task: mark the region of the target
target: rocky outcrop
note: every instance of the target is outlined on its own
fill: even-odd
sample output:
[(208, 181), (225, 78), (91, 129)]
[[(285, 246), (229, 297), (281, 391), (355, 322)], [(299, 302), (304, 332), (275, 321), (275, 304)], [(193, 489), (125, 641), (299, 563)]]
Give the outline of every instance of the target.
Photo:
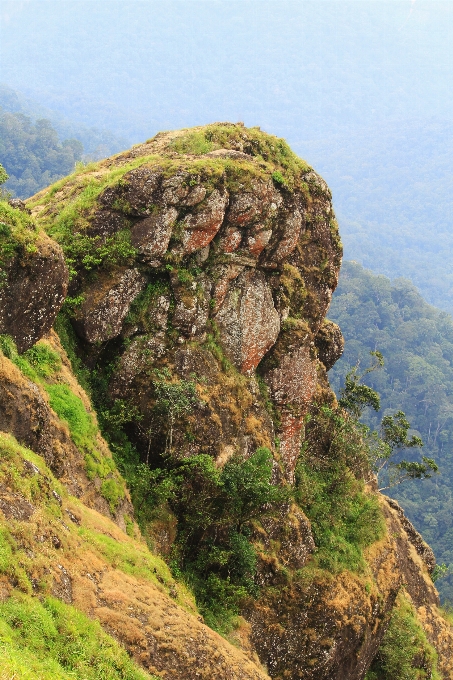
[[(123, 165), (125, 173), (107, 185), (73, 230), (103, 241), (127, 230), (136, 253), (134, 262), (110, 264), (108, 257), (96, 273), (84, 270), (82, 261), (70, 292), (84, 301), (74, 312), (72, 324), (82, 340), (94, 349), (100, 343), (115, 341), (115, 367), (109, 393), (139, 402), (142, 421), (136, 433), (140, 447), (140, 433), (149, 430), (154, 394), (148, 371), (164, 366), (178, 374), (176, 353), (188, 343), (198, 342), (197, 357), (212, 351), (212, 342), (239, 373), (252, 381), (240, 399), (205, 392), (202, 423), (195, 415), (190, 427), (198, 432), (195, 440), (178, 442), (186, 452), (204, 451), (217, 458), (229, 447), (246, 455), (263, 441), (272, 447), (276, 435), (281, 441), (280, 452), (288, 480), (292, 479), (301, 438), (303, 418), (315, 389), (318, 359), (313, 342), (320, 328), (337, 281), (341, 257), (341, 246), (327, 186), (304, 162), (291, 155), (291, 170), (276, 171), (279, 162), (264, 150), (270, 139), (261, 132), (251, 133), (239, 126), (225, 125), (226, 136), (254, 140), (240, 150), (227, 148), (223, 132), (223, 147), (199, 157), (174, 152), (172, 133), (104, 163), (104, 173)], [(257, 372), (268, 385), (280, 416), (279, 424), (271, 422), (253, 384)], [(53, 223), (65, 201), (57, 193), (55, 199), (36, 209), (39, 222), (52, 233)], [(127, 171), (129, 160), (142, 156), (144, 164)], [(193, 374), (202, 377), (204, 362), (192, 365)], [(156, 433), (156, 446), (164, 440), (164, 433)], [(330, 348), (331, 359), (339, 353)], [(65, 237), (59, 239), (65, 248)]]
[(74, 324), (80, 336), (90, 343), (105, 342), (119, 335), (131, 304), (146, 284), (146, 278), (136, 269), (125, 269), (116, 270), (114, 278), (110, 276), (103, 282), (99, 279), (95, 285), (85, 291), (84, 298), (79, 314), (80, 320), (75, 319)]
[[(329, 387), (326, 372), (343, 353), (341, 329), (324, 319), (339, 276), (341, 245), (327, 184), (280, 140), (241, 125), (221, 124), (177, 133), (164, 133), (77, 176), (71, 176), (53, 195), (43, 193), (34, 199), (36, 219), (69, 253), (78, 237), (92, 250), (76, 261), (70, 296), (81, 303), (68, 313), (75, 335), (75, 350), (93, 373), (109, 418), (117, 418), (142, 460), (158, 469), (175, 451), (179, 459), (208, 453), (219, 471), (234, 455), (247, 460), (260, 446), (273, 452), (272, 482), (285, 486), (294, 485), (300, 473), (301, 452), (309, 447), (321, 473), (339, 455), (330, 424), (321, 431), (313, 423), (317, 414), (337, 412), (337, 401)], [(304, 678), (308, 680), (363, 680), (385, 632), (398, 591), (404, 586), (437, 649), (446, 649), (452, 640), (450, 629), (438, 613), (435, 592), (429, 580), (430, 554), (398, 509), (381, 499), (387, 527), (349, 567), (330, 571), (317, 558), (319, 539), (307, 516), (311, 488), (298, 504), (286, 500), (277, 512), (250, 523), (249, 532), (258, 556), (256, 575), (259, 597), (244, 597), (238, 642), (244, 651), (236, 658), (229, 646), (195, 618), (179, 626), (186, 615), (148, 587), (100, 568), (90, 580), (90, 605), (79, 595), (79, 606), (102, 622), (148, 670), (177, 678)], [(21, 387), (25, 408), (35, 412), (34, 420), (13, 412), (14, 388), (3, 398), (13, 414), (0, 425), (39, 451), (54, 468), (47, 401)], [(159, 517), (148, 533), (162, 554), (171, 555), (176, 519), (167, 509), (165, 518)], [(164, 381), (167, 388), (192, 387), (190, 406), (177, 408), (158, 395)], [(76, 215), (69, 234), (54, 229), (69, 195)], [(362, 494), (360, 461), (346, 472), (358, 495)], [(91, 206), (78, 199), (89, 178), (97, 188)], [(442, 673), (452, 679), (451, 654), (443, 651)], [(200, 134), (209, 153), (197, 153)], [(336, 492), (334, 478), (324, 487), (327, 494)], [(328, 531), (330, 516), (326, 508), (323, 527)], [(352, 533), (360, 517), (349, 518)], [(306, 487), (318, 484), (316, 474)]]
[(66, 296), (68, 284), (68, 272), (61, 249), (55, 242), (47, 237), (44, 233), (39, 233), (32, 247), (27, 253), (20, 249), (13, 256), (0, 261), (0, 273), (4, 274), (0, 282), (0, 334), (7, 334), (13, 337), (20, 352), (27, 350), (50, 330)]

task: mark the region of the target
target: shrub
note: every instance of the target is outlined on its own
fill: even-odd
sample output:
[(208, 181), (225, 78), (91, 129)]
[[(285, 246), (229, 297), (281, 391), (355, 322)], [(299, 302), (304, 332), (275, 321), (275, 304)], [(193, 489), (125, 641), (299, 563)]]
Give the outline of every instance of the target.
[(427, 640), (426, 635), (416, 618), (413, 608), (403, 595), (399, 595), (397, 605), (392, 614), (389, 626), (385, 634), (380, 648), (366, 676), (366, 680), (440, 680), (440, 676), (437, 670), (437, 655), (434, 649)]
[(296, 481), (295, 498), (310, 520), (317, 549), (316, 560), (320, 567), (335, 573), (345, 569), (361, 573), (365, 568), (362, 550), (383, 536), (385, 524), (376, 497), (365, 493), (362, 477), (368, 467), (367, 448), (354, 421), (327, 407), (321, 407), (307, 425), (307, 439), (303, 447), (296, 469)]

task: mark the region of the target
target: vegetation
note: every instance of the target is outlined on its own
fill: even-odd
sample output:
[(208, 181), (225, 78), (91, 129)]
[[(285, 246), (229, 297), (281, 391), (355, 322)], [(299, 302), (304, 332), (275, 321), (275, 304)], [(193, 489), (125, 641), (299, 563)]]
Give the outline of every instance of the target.
[[(370, 408), (364, 411), (364, 421), (373, 430), (379, 430), (381, 418), (403, 411), (408, 421), (416, 424), (417, 429), (408, 431), (409, 438), (416, 436), (424, 440), (423, 454), (428, 458), (435, 460), (442, 473), (420, 484), (409, 480), (389, 492), (402, 504), (409, 518), (433, 549), (439, 564), (453, 565), (453, 459), (451, 451), (453, 442), (453, 322), (449, 316), (426, 303), (411, 283), (404, 280), (391, 281), (383, 276), (375, 276), (356, 263), (345, 262), (337, 289), (328, 316), (340, 325), (346, 341), (344, 355), (329, 373), (329, 378), (338, 396), (344, 384), (344, 376), (360, 361), (362, 366), (371, 352), (378, 348), (385, 357), (385, 367), (364, 376), (364, 383), (380, 393), (381, 407), (379, 413)], [(453, 576), (449, 571), (435, 583), (443, 601), (453, 601)], [(416, 461), (409, 448), (403, 456), (410, 462)]]
[(296, 500), (310, 520), (317, 550), (315, 559), (319, 567), (335, 574), (345, 569), (361, 573), (366, 568), (362, 550), (383, 536), (385, 530), (383, 518), (376, 497), (365, 493), (364, 480), (369, 474), (368, 448), (363, 438), (363, 431), (354, 419), (350, 418), (342, 411), (323, 406), (316, 409), (315, 414), (307, 418), (307, 435), (296, 470)]
[(188, 154), (201, 155), (217, 149), (228, 148), (244, 152), (275, 168), (271, 173), (272, 178), (277, 185), (283, 185), (288, 188), (292, 188), (296, 183), (300, 184), (300, 175), (309, 170), (309, 166), (292, 151), (285, 140), (263, 133), (258, 127), (252, 128), (246, 128), (240, 125), (224, 124), (212, 124), (202, 128), (190, 130), (181, 136), (176, 137), (170, 145), (172, 149), (182, 154)]
[[(258, 449), (247, 461), (232, 457), (220, 471), (210, 456), (203, 454), (182, 458), (172, 447), (169, 429), (166, 450), (157, 463), (142, 463), (138, 453), (125, 434), (124, 425), (136, 416), (125, 403), (117, 401), (109, 410), (103, 410), (101, 420), (105, 435), (110, 442), (120, 469), (128, 482), (138, 521), (145, 535), (149, 534), (150, 526), (164, 516), (173, 516), (176, 520), (176, 535), (170, 558), (173, 573), (191, 587), (208, 625), (222, 632), (229, 630), (244, 598), (258, 594), (254, 580), (256, 569), (256, 555), (251, 539), (251, 521), (269, 512), (289, 498), (287, 491), (271, 484), (272, 458), (270, 451), (264, 448)], [(156, 415), (173, 412), (173, 417), (182, 415), (190, 408), (194, 385), (189, 381), (171, 381), (158, 379)]]
[[(378, 432), (370, 432), (366, 425), (361, 427), (362, 434), (369, 447), (369, 459), (373, 470), (377, 475), (379, 484), (383, 476), (388, 485), (378, 489), (382, 491), (391, 488), (408, 479), (431, 479), (432, 473), (438, 472), (438, 467), (434, 460), (422, 455), (422, 462), (403, 460), (396, 462), (394, 458), (396, 454), (406, 449), (423, 447), (423, 440), (415, 435), (408, 437), (410, 425), (403, 411), (399, 411), (393, 415), (386, 415), (382, 418)], [(359, 376), (358, 370), (359, 362), (346, 374), (344, 387), (340, 389), (339, 405), (347, 411), (357, 420), (363, 415), (364, 410), (368, 407), (376, 411), (380, 411), (380, 397), (372, 388), (362, 382), (363, 378), (370, 373), (384, 366), (384, 360), (382, 354), (376, 350), (369, 353), (377, 360)]]
[(401, 592), (398, 597), (397, 604), (392, 613), (390, 623), (378, 652), (364, 680), (417, 680), (440, 680), (441, 677), (437, 670), (437, 654), (428, 641), (425, 633), (417, 620), (413, 607), (404, 596)]
[(16, 255), (20, 255), (24, 256), (28, 253), (34, 252), (36, 248), (35, 243), (39, 236), (39, 232), (34, 222), (28, 214), (12, 207), (4, 200), (0, 200), (0, 285), (6, 274), (3, 269), (10, 259)]
[[(68, 495), (66, 490), (53, 475), (40, 456), (20, 446), (12, 436), (0, 432), (0, 483), (33, 506), (35, 511), (27, 522), (3, 521), (0, 530), (0, 578), (9, 595), (0, 602), (0, 680), (8, 680), (15, 675), (26, 680), (55, 680), (88, 680), (102, 678), (109, 680), (150, 680), (154, 678), (138, 667), (119, 644), (102, 630), (101, 626), (75, 607), (51, 597), (52, 579), (49, 569), (62, 562), (78, 570), (77, 562), (87, 549), (110, 568), (131, 576), (150, 581), (159, 588), (167, 591), (175, 585), (168, 569), (160, 559), (150, 554), (143, 544), (126, 537), (119, 531), (113, 539), (111, 533), (117, 527), (97, 513), (89, 510)], [(82, 514), (81, 527), (65, 519), (61, 505), (69, 502), (74, 512)], [(38, 530), (59, 539), (53, 547), (35, 540)], [(24, 474), (24, 461), (33, 465), (35, 474)], [(179, 586), (178, 601), (185, 607), (183, 589)]]
[(125, 488), (123, 480), (118, 475), (114, 461), (103, 452), (100, 447), (98, 426), (94, 419), (92, 414), (88, 412), (81, 398), (75, 394), (71, 386), (64, 382), (57, 381), (62, 367), (61, 356), (45, 341), (41, 341), (19, 356), (14, 342), (9, 336), (0, 335), (0, 352), (14, 363), (26, 377), (40, 385), (48, 394), (50, 406), (64, 423), (68, 426), (72, 440), (84, 455), (87, 475), (91, 479), (97, 477), (101, 479), (100, 493), (108, 502), (113, 513), (125, 495)]
[(5, 183), (9, 177), (7, 173), (1, 164), (0, 165), (0, 185)]
[(73, 171), (76, 162), (82, 159), (83, 146), (78, 140), (71, 139), (60, 142), (57, 132), (49, 121), (45, 119), (40, 119), (35, 123), (28, 117), (20, 113), (5, 112), (0, 105), (0, 158), (9, 176), (5, 187), (12, 195), (25, 198), (33, 194)]
[(27, 680), (96, 680), (103, 678), (110, 680), (153, 680), (151, 676), (132, 662), (127, 653), (115, 640), (104, 632), (98, 622), (92, 620), (73, 607), (48, 596), (43, 601), (20, 592), (0, 603), (0, 679), (5, 680), (16, 677)]
[[(259, 448), (247, 461), (234, 456), (221, 469), (217, 468), (213, 459), (205, 454), (181, 457), (172, 442), (172, 427), (183, 427), (184, 420), (198, 401), (195, 380), (179, 380), (166, 367), (149, 372), (155, 393), (155, 402), (151, 412), (151, 421), (145, 425), (137, 408), (124, 400), (109, 401), (105, 387), (113, 366), (100, 364), (88, 375), (82, 369), (82, 376), (89, 379), (93, 400), (98, 412), (101, 428), (113, 451), (115, 460), (129, 487), (135, 510), (135, 515), (144, 535), (149, 537), (152, 547), (153, 525), (168, 521), (176, 527), (173, 547), (168, 559), (175, 576), (190, 586), (194, 593), (199, 607), (209, 625), (224, 633), (230, 630), (244, 598), (257, 596), (258, 592), (255, 582), (257, 559), (252, 539), (252, 523), (289, 501), (289, 490), (271, 484), (273, 457), (267, 448)], [(128, 434), (132, 423), (138, 428), (147, 444), (141, 455)], [(74, 346), (70, 344), (71, 333), (59, 316), (58, 328), (65, 329), (61, 336), (67, 344), (71, 359), (75, 359)], [(160, 432), (165, 441), (160, 454), (156, 442)], [(137, 304), (133, 314), (139, 313), (141, 305)]]

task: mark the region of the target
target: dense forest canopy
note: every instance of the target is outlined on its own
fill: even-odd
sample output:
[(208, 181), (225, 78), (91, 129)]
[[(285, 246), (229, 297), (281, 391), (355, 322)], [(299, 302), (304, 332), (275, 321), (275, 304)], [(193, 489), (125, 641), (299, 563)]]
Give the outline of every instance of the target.
[(25, 198), (33, 194), (73, 171), (76, 162), (81, 160), (84, 146), (77, 140), (71, 139), (60, 142), (58, 135), (49, 120), (41, 119), (33, 123), (30, 118), (20, 113), (5, 113), (0, 106), (0, 159), (9, 176), (4, 188), (16, 196)]
[(128, 141), (108, 131), (76, 125), (62, 118), (54, 112), (26, 98), (11, 88), (0, 84), (0, 158), (10, 177), (4, 189), (14, 196), (26, 198), (73, 171), (76, 162), (97, 160), (120, 151), (128, 146)]
[[(390, 280), (383, 276), (377, 276), (362, 268), (358, 263), (345, 261), (339, 283), (328, 316), (340, 325), (346, 341), (344, 355), (329, 373), (330, 382), (338, 394), (344, 382), (344, 376), (359, 360), (362, 367), (369, 365), (369, 352), (377, 349), (384, 355), (385, 367), (366, 376), (366, 383), (379, 392), (381, 399), (381, 410), (378, 414), (369, 409), (364, 420), (376, 430), (382, 417), (403, 409), (414, 428), (413, 433), (421, 436), (424, 442), (423, 455), (435, 458), (441, 473), (421, 482), (407, 481), (389, 493), (400, 502), (411, 520), (434, 550), (438, 562), (453, 566), (453, 319), (447, 314), (427, 304), (413, 285), (405, 279)], [(437, 585), (442, 597), (453, 602), (453, 574), (438, 581)], [(404, 458), (410, 458), (410, 452), (406, 451)]]

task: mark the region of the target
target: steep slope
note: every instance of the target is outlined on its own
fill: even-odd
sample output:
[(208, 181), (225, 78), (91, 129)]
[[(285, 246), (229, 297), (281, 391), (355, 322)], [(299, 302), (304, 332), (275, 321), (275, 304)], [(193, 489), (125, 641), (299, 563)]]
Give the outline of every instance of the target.
[[(286, 678), (362, 680), (367, 672), (380, 674), (395, 646), (386, 631), (417, 631), (417, 643), (407, 660), (413, 677), (453, 678), (453, 632), (439, 611), (437, 595), (429, 576), (435, 566), (432, 553), (397, 507), (375, 492), (363, 441), (351, 418), (340, 410), (325, 374), (342, 352), (341, 331), (324, 319), (338, 276), (342, 252), (329, 191), (323, 180), (280, 140), (242, 125), (221, 124), (161, 135), (143, 145), (74, 174), (29, 201), (36, 223), (61, 244), (70, 273), (69, 295), (54, 325), (80, 380), (87, 386), (115, 461), (99, 431), (90, 401), (76, 380), (54, 332), (20, 355), (9, 338), (2, 338), (2, 429), (44, 457), (31, 461), (40, 471), (22, 480), (5, 466), (5, 530), (12, 531), (20, 578), (7, 572), (5, 603), (17, 596), (8, 594), (35, 577), (42, 590), (27, 589), (31, 598), (66, 597), (69, 581), (47, 553), (30, 564), (26, 551), (60, 551), (58, 562), (71, 580), (72, 606), (98, 620), (148, 672), (171, 678)], [(33, 495), (37, 480), (59, 478), (58, 497)], [(8, 437), (4, 447), (17, 470), (25, 453)], [(133, 511), (154, 555), (140, 542)], [(71, 520), (59, 526), (61, 506)], [(186, 591), (191, 588), (204, 623)], [(19, 495), (17, 517), (8, 524)], [(34, 529), (42, 513), (45, 530)], [(213, 626), (231, 640), (235, 647), (212, 630)]]
[[(329, 380), (337, 393), (347, 371), (360, 359), (362, 366), (367, 364), (368, 352), (377, 348), (383, 353), (385, 361), (383, 369), (368, 375), (365, 381), (381, 394), (381, 413), (370, 412), (366, 414), (367, 424), (377, 429), (383, 413), (393, 413), (401, 408), (424, 442), (423, 455), (434, 458), (439, 466), (440, 473), (421, 483), (417, 480), (405, 482), (390, 492), (403, 506), (409, 517), (433, 549), (439, 564), (453, 565), (453, 472), (450, 449), (453, 438), (453, 322), (450, 316), (428, 304), (409, 281), (401, 280), (392, 281), (382, 276), (376, 276), (356, 263), (344, 261), (341, 277), (329, 311), (331, 319), (341, 325), (346, 341), (344, 356), (329, 373)], [(436, 582), (443, 601), (453, 601), (453, 574)]]

